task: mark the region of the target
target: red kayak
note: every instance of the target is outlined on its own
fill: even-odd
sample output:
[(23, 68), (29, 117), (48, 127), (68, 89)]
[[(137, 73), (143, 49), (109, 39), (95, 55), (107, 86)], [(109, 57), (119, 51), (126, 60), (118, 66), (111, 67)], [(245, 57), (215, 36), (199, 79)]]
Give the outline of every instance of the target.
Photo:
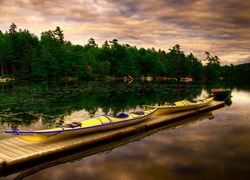
[(218, 88), (214, 88), (213, 90), (212, 88), (212, 93), (215, 97), (217, 99), (225, 100), (226, 99), (230, 97), (231, 97), (231, 92), (233, 91), (229, 90), (223, 90)]

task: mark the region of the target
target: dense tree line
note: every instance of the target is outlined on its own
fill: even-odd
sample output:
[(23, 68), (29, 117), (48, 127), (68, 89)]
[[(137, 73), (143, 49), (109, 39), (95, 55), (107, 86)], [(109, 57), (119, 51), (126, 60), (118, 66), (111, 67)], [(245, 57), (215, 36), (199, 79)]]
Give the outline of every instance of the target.
[(30, 79), (53, 80), (70, 77), (75, 77), (80, 79), (101, 78), (108, 76), (115, 77), (123, 77), (129, 75), (133, 77), (150, 76), (170, 77), (174, 78), (187, 77), (191, 77), (194, 79), (218, 79), (222, 76), (225, 78), (246, 77), (245, 74), (249, 72), (249, 68), (239, 71), (239, 68), (232, 65), (221, 67), (218, 56), (211, 56), (209, 52), (205, 52), (207, 64), (205, 65), (192, 54), (186, 55), (181, 49), (180, 45), (176, 44), (169, 52), (162, 50), (139, 48), (125, 44), (119, 44), (118, 40), (114, 39), (110, 41), (106, 41), (99, 47), (91, 37), (86, 45), (73, 45), (70, 41), (66, 41), (62, 30), (58, 27), (54, 30), (42, 32), (40, 39), (28, 30), (17, 30), (17, 26), (13, 23), (5, 33), (0, 32), (0, 53), (1, 77), (13, 77), (19, 79)]

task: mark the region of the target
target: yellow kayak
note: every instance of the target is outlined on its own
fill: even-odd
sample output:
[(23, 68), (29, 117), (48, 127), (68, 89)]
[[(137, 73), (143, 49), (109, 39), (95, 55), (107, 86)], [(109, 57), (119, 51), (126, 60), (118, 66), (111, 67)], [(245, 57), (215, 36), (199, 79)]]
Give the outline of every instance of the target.
[(5, 133), (11, 133), (16, 135), (20, 138), (28, 141), (37, 142), (57, 140), (61, 140), (62, 139), (89, 133), (92, 133), (102, 131), (109, 130), (122, 127), (141, 122), (152, 115), (156, 112), (156, 109), (151, 109), (149, 110), (141, 111), (126, 113), (121, 113), (117, 116), (115, 116), (103, 115), (79, 122), (74, 122), (70, 124), (66, 124), (60, 127), (55, 128), (51, 129), (41, 130), (33, 130), (35, 131), (30, 130), (24, 131), (26, 130), (16, 130), (18, 129), (10, 130), (5, 130)]
[(145, 108), (148, 109), (157, 109), (156, 113), (154, 114), (162, 114), (173, 113), (183, 111), (192, 110), (204, 107), (208, 105), (213, 102), (213, 97), (209, 98), (207, 98), (203, 100), (198, 100), (192, 101), (184, 100), (178, 101), (173, 103), (160, 106), (155, 106), (145, 105)]

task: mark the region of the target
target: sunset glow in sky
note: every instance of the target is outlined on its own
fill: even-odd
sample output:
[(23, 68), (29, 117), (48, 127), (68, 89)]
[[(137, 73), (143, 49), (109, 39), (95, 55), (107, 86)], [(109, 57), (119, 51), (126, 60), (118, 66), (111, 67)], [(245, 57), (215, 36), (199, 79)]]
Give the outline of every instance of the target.
[(53, 30), (58, 26), (64, 31), (65, 40), (70, 41), (74, 44), (86, 45), (90, 38), (94, 38), (99, 47), (106, 41), (117, 39), (119, 44), (128, 44), (132, 46), (148, 48), (152, 48), (164, 50), (168, 52), (174, 45), (179, 44), (186, 55), (192, 53), (200, 60), (205, 59), (204, 51), (208, 51), (213, 56), (217, 55), (220, 59), (221, 65), (240, 64), (250, 61), (250, 1), (228, 0), (221, 1), (215, 0), (125, 0), (121, 1), (115, 0), (36, 0), (0, 0), (0, 30), (4, 33), (14, 21), (18, 29), (26, 29), (40, 38), (41, 32)]

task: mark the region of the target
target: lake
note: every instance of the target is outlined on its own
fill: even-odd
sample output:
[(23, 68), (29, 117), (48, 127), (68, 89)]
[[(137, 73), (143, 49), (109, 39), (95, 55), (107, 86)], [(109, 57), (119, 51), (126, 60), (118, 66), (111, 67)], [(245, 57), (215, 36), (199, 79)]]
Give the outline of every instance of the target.
[(131, 83), (120, 81), (90, 81), (92, 82), (48, 83), (41, 83), (13, 82), (0, 84), (0, 140), (14, 137), (4, 133), (5, 129), (15, 128), (26, 129), (37, 129), (54, 127), (61, 124), (104, 114), (117, 114), (123, 111), (127, 112), (142, 109), (144, 104), (162, 104), (185, 99), (203, 99), (211, 94), (211, 89), (216, 87), (232, 90), (232, 98), (225, 107), (191, 118), (167, 125), (157, 132), (145, 134), (133, 140), (121, 143), (114, 147), (112, 146), (77, 157), (68, 162), (35, 170), (29, 170), (1, 177), (0, 180), (22, 178), (26, 180), (39, 179), (85, 179), (120, 180), (185, 179), (250, 179), (250, 113), (249, 109), (250, 103), (250, 83), (238, 81), (230, 82), (221, 81), (217, 82), (158, 82), (136, 81)]

